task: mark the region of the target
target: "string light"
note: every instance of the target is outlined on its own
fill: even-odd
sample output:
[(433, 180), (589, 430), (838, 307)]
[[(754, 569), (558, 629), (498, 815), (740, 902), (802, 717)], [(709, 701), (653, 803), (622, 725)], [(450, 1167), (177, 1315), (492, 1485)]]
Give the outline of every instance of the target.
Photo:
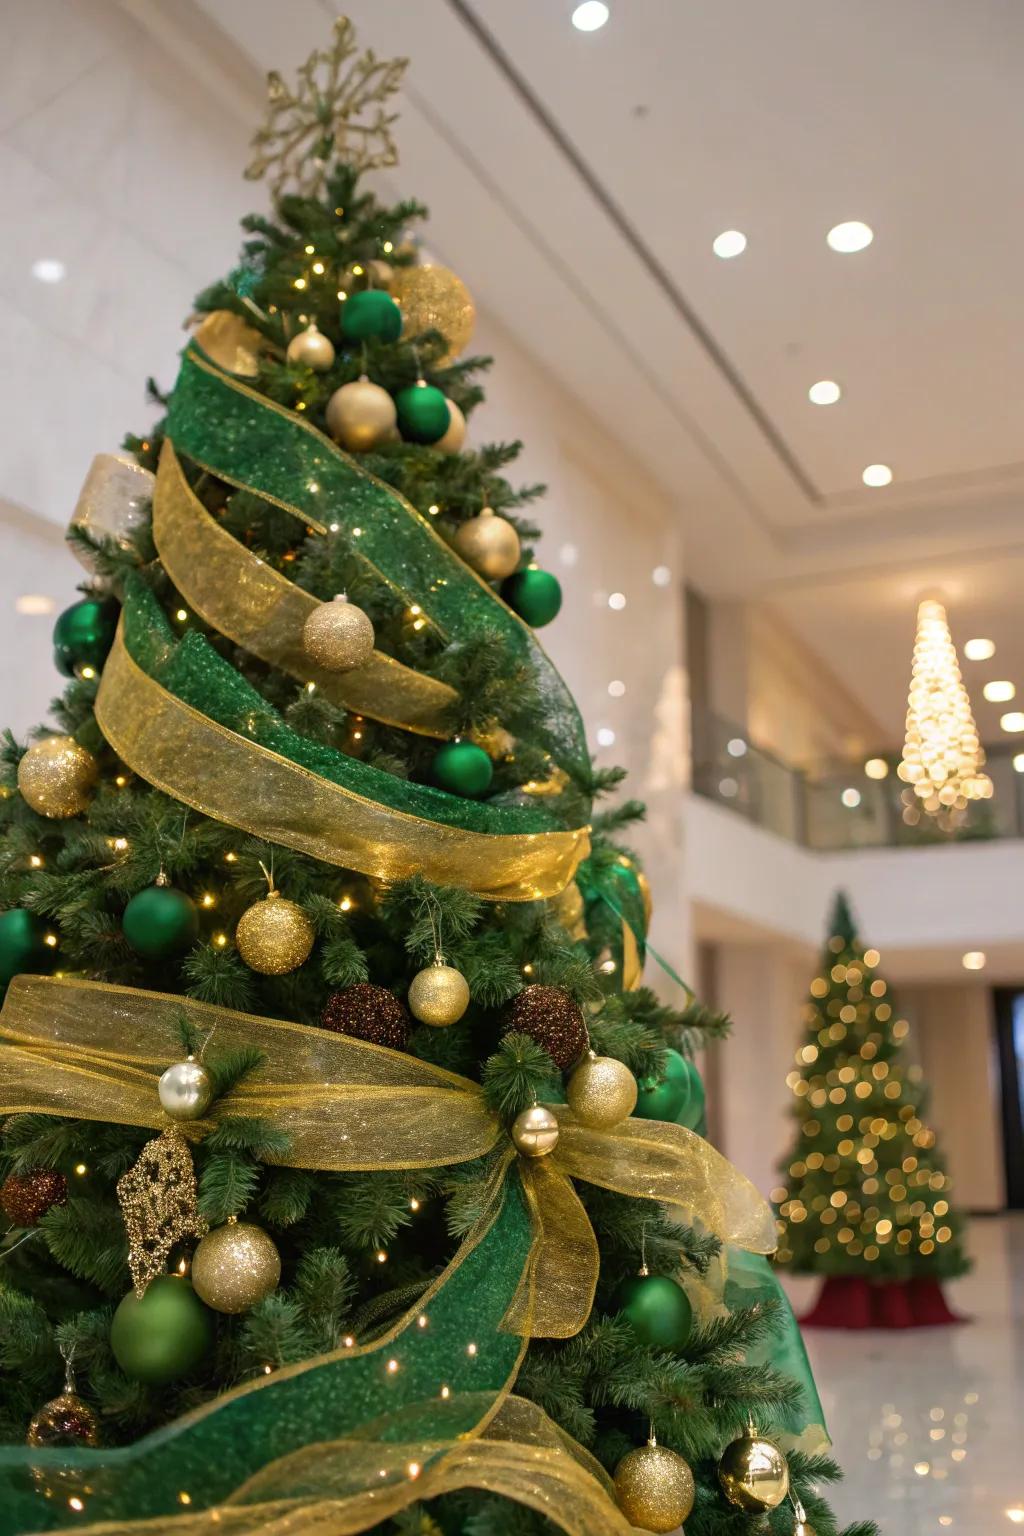
[(962, 824), (969, 802), (992, 797), (992, 781), (982, 770), (985, 762), (967, 692), (963, 684), (943, 605), (935, 600), (925, 600), (919, 605), (903, 754), (896, 773), (909, 788), (903, 793), (905, 821), (916, 825), (922, 809), (947, 831)]

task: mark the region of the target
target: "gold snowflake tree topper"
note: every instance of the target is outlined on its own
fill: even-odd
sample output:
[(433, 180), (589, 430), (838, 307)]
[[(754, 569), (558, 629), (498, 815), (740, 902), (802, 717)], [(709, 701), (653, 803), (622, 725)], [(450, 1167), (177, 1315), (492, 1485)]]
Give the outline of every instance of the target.
[(399, 89), (408, 59), (380, 60), (372, 50), (360, 54), (350, 18), (340, 17), (335, 21), (332, 47), (315, 50), (298, 69), (295, 90), (290, 89), (276, 70), (269, 73), (267, 115), (251, 141), (254, 155), (244, 174), (253, 180), (268, 176), (275, 198), (290, 190), (307, 197), (317, 196), (323, 189), (334, 156), (363, 171), (397, 164), (397, 153), (391, 130), (399, 114), (387, 111), (386, 102)]

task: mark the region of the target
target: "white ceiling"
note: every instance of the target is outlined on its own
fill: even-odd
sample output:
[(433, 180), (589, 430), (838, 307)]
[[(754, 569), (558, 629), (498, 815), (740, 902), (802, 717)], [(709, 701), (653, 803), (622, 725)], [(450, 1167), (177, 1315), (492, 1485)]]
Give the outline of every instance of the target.
[[(571, 28), (572, 0), (348, 0), (362, 39), (383, 53), (411, 55), (395, 184), (431, 205), (431, 238), (480, 298), (617, 435), (639, 452), (680, 507), (693, 580), (711, 594), (765, 596), (895, 736), (901, 725), (916, 596), (939, 585), (947, 592), (957, 636), (990, 632), (1000, 648), (993, 676), (1010, 676), (1024, 691), (1024, 639), (1014, 618), (1024, 579), (1024, 412), (1017, 374), (1024, 309), (1019, 269), (1024, 240), (1024, 9), (1018, 1), (850, 0), (610, 0), (612, 20), (597, 34)], [(248, 62), (287, 70), (323, 39), (331, 0), (200, 0)], [(838, 256), (824, 244), (828, 228), (849, 218), (873, 225), (875, 242), (858, 255)], [(732, 262), (713, 256), (711, 239), (730, 226), (747, 233), (748, 250)], [(838, 379), (845, 394), (834, 407), (811, 406), (806, 389), (818, 378)], [(859, 480), (864, 465), (880, 461), (893, 466), (893, 486), (869, 491)], [(997, 709), (984, 703), (974, 694), (984, 735), (997, 729)], [(150, 0), (138, 13), (185, 9)]]

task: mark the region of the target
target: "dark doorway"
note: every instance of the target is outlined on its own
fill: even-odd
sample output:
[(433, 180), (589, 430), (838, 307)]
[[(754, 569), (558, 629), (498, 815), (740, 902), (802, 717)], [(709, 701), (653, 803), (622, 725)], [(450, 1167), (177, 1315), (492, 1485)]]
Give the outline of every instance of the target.
[(1010, 1209), (1024, 1209), (1024, 988), (995, 988), (994, 996), (997, 1046), (1000, 1070), (1002, 1115), (1007, 1204)]

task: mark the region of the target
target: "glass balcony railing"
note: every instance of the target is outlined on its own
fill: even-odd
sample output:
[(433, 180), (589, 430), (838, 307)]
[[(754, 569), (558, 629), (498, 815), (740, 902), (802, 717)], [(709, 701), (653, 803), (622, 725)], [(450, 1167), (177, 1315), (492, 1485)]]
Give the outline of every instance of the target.
[(833, 766), (814, 774), (786, 765), (771, 754), (753, 746), (740, 729), (713, 715), (694, 723), (693, 790), (782, 837), (819, 851), (891, 846), (930, 846), (952, 842), (1024, 836), (1024, 772), (1015, 771), (1014, 759), (1024, 764), (1024, 756), (1009, 743), (988, 747), (986, 769), (994, 784), (993, 798), (970, 805), (962, 825), (953, 831), (944, 831), (925, 815), (909, 825), (901, 795), (905, 787), (895, 774), (898, 757), (889, 754), (879, 758), (890, 766), (886, 777), (874, 780), (865, 774), (863, 763)]

